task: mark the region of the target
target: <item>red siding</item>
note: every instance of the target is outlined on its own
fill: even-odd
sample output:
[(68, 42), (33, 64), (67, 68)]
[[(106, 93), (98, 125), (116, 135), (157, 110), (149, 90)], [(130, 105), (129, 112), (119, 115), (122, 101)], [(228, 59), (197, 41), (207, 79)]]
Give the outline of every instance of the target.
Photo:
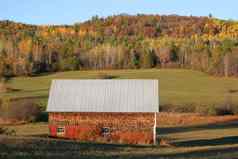
[[(56, 137), (60, 137), (85, 141), (107, 142), (114, 143), (139, 144), (149, 144), (153, 143), (153, 135), (154, 117), (153, 113), (49, 113), (49, 121), (50, 135)], [(63, 136), (57, 134), (57, 128), (61, 128), (64, 127), (65, 132)], [(106, 127), (111, 131), (107, 134), (102, 134), (102, 127)]]
[(58, 126), (49, 124), (49, 127), (50, 135), (56, 137), (57, 135), (57, 127)]

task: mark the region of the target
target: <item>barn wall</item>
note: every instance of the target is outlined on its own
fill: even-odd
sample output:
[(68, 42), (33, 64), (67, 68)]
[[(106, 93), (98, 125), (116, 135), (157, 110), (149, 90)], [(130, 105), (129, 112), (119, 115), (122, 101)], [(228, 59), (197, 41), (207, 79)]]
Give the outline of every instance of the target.
[(137, 144), (153, 144), (153, 135), (154, 117), (154, 113), (49, 113), (49, 123), (50, 135), (54, 137), (58, 137), (74, 139), (78, 139), (84, 141), (88, 141), (105, 142), (114, 143)]

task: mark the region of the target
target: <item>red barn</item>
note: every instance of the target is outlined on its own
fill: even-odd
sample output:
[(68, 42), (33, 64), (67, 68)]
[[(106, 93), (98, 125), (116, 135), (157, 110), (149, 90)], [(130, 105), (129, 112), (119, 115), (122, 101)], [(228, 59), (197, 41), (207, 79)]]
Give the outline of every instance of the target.
[(49, 113), (49, 124), (50, 136), (57, 137), (81, 140), (82, 141), (89, 141), (113, 143), (138, 144), (156, 144), (156, 114), (158, 111), (159, 104), (158, 95), (158, 80), (54, 80), (51, 86), (47, 110)]

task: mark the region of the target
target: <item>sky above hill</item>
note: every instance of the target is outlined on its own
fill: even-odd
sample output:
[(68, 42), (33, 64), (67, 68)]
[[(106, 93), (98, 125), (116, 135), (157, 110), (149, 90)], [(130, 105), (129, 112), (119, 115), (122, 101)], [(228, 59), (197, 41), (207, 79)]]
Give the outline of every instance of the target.
[(5, 0), (0, 3), (0, 20), (7, 20), (5, 19), (32, 24), (72, 24), (76, 22), (82, 22), (89, 19), (93, 16), (97, 15), (103, 17), (125, 13), (128, 14), (163, 14), (170, 14), (202, 16), (208, 16), (210, 12), (214, 17), (225, 19), (230, 19), (237, 20), (238, 18), (237, 5), (238, 7), (238, 0)]

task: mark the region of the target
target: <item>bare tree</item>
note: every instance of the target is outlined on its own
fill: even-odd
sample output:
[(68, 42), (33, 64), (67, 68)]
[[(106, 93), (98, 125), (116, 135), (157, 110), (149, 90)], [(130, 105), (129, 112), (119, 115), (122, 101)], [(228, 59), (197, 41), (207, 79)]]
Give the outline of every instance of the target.
[(229, 76), (230, 68), (230, 54), (232, 53), (232, 49), (234, 46), (233, 42), (230, 40), (224, 40), (221, 47), (222, 52), (224, 56), (223, 58), (224, 66), (224, 71), (225, 77), (228, 77)]

